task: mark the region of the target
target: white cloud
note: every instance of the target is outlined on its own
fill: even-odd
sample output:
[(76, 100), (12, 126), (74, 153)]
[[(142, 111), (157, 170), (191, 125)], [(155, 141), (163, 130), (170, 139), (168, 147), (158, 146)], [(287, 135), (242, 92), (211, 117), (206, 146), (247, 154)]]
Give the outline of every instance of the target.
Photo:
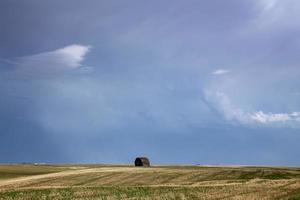
[(276, 122), (280, 122), (295, 121), (300, 122), (300, 112), (286, 113), (274, 113), (276, 114), (270, 113), (265, 113), (261, 111), (257, 111), (259, 112), (256, 112), (251, 115), (251, 119), (257, 122), (266, 124), (267, 123)]
[(269, 125), (281, 123), (283, 126), (286, 122), (287, 124), (285, 125), (291, 125), (291, 123), (297, 123), (297, 125), (300, 125), (300, 112), (284, 113), (264, 113), (263, 111), (247, 112), (237, 107), (232, 104), (229, 98), (225, 93), (221, 92), (208, 92), (206, 91), (205, 93), (207, 101), (210, 102), (213, 107), (224, 116), (225, 119), (229, 121), (233, 121), (238, 122), (244, 124), (262, 124)]
[(227, 73), (230, 71), (223, 69), (219, 69), (214, 71), (211, 73), (214, 75), (222, 75)]
[(205, 95), (207, 102), (211, 103), (212, 106), (225, 117), (226, 120), (231, 121), (237, 121), (243, 123), (249, 123), (249, 117), (243, 110), (238, 108), (233, 105), (232, 104), (228, 96), (225, 94), (221, 92), (211, 92), (207, 91), (206, 90)]
[(57, 50), (53, 52), (52, 53), (64, 63), (66, 67), (75, 68), (77, 68), (81, 66), (81, 64), (80, 64), (83, 60), (85, 56), (89, 51), (90, 50), (90, 46), (76, 45), (71, 45)]
[(86, 54), (89, 52), (91, 47), (82, 45), (74, 44), (75, 45), (70, 45), (53, 51), (45, 52), (33, 55), (22, 57), (18, 59), (16, 66), (18, 71), (23, 72), (35, 74), (51, 74), (76, 69), (82, 66), (81, 63), (85, 58)]

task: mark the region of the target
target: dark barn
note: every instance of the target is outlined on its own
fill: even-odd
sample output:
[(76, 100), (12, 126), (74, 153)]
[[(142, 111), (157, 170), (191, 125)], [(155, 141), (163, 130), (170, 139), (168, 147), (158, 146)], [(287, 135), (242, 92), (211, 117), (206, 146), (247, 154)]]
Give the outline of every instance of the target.
[(150, 162), (148, 158), (144, 157), (137, 157), (135, 160), (135, 166), (139, 166), (148, 167), (150, 166)]

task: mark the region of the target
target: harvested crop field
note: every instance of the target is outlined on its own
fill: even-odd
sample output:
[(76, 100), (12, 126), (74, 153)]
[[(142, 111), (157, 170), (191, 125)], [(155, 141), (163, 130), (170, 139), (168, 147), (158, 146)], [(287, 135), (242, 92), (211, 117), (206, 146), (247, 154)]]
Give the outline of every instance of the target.
[(260, 167), (214, 166), (156, 166), (147, 168), (127, 166), (89, 165), (0, 165), (0, 199), (112, 199), (300, 199), (300, 168)]

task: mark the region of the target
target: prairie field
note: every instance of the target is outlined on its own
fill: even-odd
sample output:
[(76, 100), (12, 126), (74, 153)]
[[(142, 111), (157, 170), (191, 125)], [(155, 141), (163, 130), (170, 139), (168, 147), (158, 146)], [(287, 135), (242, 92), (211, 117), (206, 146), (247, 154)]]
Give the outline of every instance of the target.
[(155, 199), (159, 200), (164, 199), (260, 199), (300, 199), (300, 168), (274, 167), (234, 166), (165, 166), (137, 167), (122, 165), (70, 165), (66, 164), (46, 165), (17, 164), (13, 165), (0, 165), (0, 200), (8, 199), (13, 200), (28, 199), (52, 199), (56, 200), (65, 199), (76, 199), (80, 200), (97, 199), (101, 200), (136, 199)]

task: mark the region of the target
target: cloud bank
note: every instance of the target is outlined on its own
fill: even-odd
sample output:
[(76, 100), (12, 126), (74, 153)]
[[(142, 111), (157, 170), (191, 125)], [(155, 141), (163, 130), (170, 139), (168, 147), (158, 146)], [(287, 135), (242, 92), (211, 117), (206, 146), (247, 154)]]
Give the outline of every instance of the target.
[[(298, 24), (300, 3), (294, 0), (249, 0), (207, 1), (203, 0), (179, 1), (108, 1), (90, 0), (40, 1), (30, 0), (13, 3), (9, 0), (2, 0), (0, 4), (0, 33), (1, 37), (0, 54), (3, 59), (0, 64), (0, 125), (1, 129), (0, 160), (7, 162), (18, 157), (20, 162), (27, 158), (56, 159), (56, 155), (79, 162), (90, 159), (86, 156), (95, 156), (88, 161), (105, 161), (129, 158), (137, 152), (158, 158), (165, 162), (179, 161), (185, 163), (211, 162), (216, 163), (240, 163), (244, 160), (247, 164), (288, 163), (300, 163), (296, 158), (299, 151), (299, 123), (300, 97), (299, 93), (300, 77), (299, 63), (300, 31)], [(49, 154), (43, 154), (39, 151), (46, 148), (48, 143)], [(93, 54), (89, 54), (91, 47), (81, 44), (93, 44)], [(85, 65), (93, 65), (93, 74)], [(171, 145), (164, 145), (171, 138)], [(18, 13), (17, 18), (10, 13)], [(249, 156), (254, 159), (249, 163)], [(204, 93), (206, 89), (211, 92)]]

